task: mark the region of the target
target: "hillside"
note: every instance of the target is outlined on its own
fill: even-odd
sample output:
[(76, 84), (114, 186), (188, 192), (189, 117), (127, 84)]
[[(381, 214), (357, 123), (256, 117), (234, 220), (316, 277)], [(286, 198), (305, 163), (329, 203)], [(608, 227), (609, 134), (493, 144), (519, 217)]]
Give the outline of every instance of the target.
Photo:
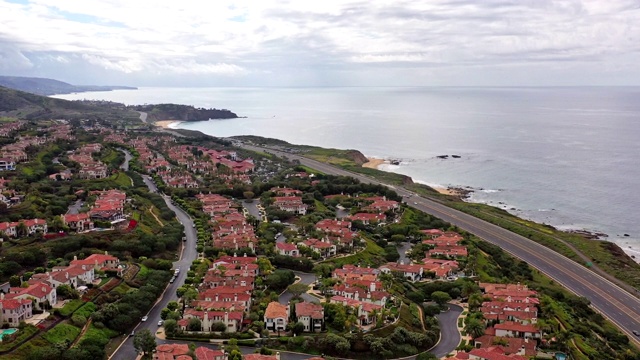
[(40, 95), (67, 94), (69, 93), (93, 91), (109, 91), (119, 89), (138, 89), (134, 87), (116, 86), (75, 85), (53, 79), (43, 78), (21, 77), (5, 76), (0, 76), (0, 86), (32, 93)]
[(4, 116), (13, 117), (21, 119), (32, 120), (63, 118), (69, 119), (82, 118), (120, 119), (125, 118), (137, 118), (138, 114), (128, 111), (124, 105), (106, 102), (93, 102), (73, 101), (51, 98), (0, 86), (0, 117)]
[(153, 121), (168, 120), (191, 121), (205, 121), (211, 119), (231, 119), (238, 118), (237, 114), (225, 109), (211, 109), (197, 108), (188, 105), (166, 104), (156, 104), (152, 105), (140, 105), (132, 107), (138, 111), (148, 112), (149, 120)]

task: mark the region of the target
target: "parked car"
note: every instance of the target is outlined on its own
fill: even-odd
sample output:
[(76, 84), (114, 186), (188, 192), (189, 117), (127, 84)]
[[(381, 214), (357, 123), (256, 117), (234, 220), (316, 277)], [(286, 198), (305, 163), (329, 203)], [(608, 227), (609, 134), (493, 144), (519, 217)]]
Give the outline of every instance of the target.
[(158, 322), (158, 326), (162, 326), (163, 324), (163, 320), (159, 320)]
[(146, 315), (142, 317), (141, 321), (144, 322), (148, 320), (148, 315), (147, 317)]
[(636, 330), (631, 331), (633, 332), (633, 334), (639, 337), (640, 337), (640, 331)]
[(133, 330), (130, 334), (130, 336), (134, 336), (135, 334), (135, 333)]

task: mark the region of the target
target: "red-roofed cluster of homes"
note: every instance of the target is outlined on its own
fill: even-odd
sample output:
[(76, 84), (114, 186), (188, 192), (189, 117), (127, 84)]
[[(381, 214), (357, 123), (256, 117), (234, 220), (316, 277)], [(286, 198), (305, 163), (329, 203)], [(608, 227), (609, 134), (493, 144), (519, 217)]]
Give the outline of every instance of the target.
[(275, 187), (269, 190), (276, 195), (273, 199), (273, 205), (283, 211), (290, 212), (294, 214), (305, 215), (308, 209), (307, 205), (303, 203), (301, 195), (303, 193), (299, 190), (287, 188)]
[(231, 200), (218, 194), (199, 194), (195, 196), (203, 205), (203, 211), (211, 216), (211, 220), (213, 231), (212, 235), (214, 248), (235, 251), (246, 248), (254, 250), (258, 242), (253, 228), (246, 220), (245, 216), (238, 211)]
[[(153, 355), (153, 360), (193, 360), (193, 358), (189, 355), (190, 351), (188, 344), (161, 344), (156, 347), (156, 351)], [(227, 360), (228, 358), (223, 350), (210, 349), (201, 345), (200, 347), (196, 348), (194, 353), (196, 360)]]
[(349, 251), (361, 243), (358, 234), (351, 230), (351, 222), (340, 220), (324, 219), (315, 224), (315, 229), (323, 235), (321, 239), (311, 238), (301, 241), (296, 244), (290, 243), (276, 243), (276, 250), (280, 255), (292, 256), (296, 257), (300, 255), (299, 247), (306, 247), (317, 253), (322, 258), (328, 258), (336, 255), (339, 250)]
[(97, 191), (91, 192), (91, 195), (97, 194), (98, 196), (92, 208), (90, 209), (89, 214), (90, 218), (108, 221), (114, 221), (126, 218), (125, 217), (124, 210), (124, 206), (126, 199), (126, 193), (118, 190), (112, 189), (113, 190)]
[[(46, 220), (42, 219), (27, 219), (16, 222), (0, 222), (0, 232), (1, 232), (10, 237), (14, 238), (18, 237), (18, 228), (22, 223), (26, 228), (26, 236), (32, 235), (36, 233), (47, 233), (48, 229)], [(0, 243), (2, 240), (0, 237)]]
[(484, 335), (473, 340), (476, 348), (468, 353), (457, 353), (455, 359), (474, 359), (501, 360), (526, 359), (536, 354), (537, 341), (543, 336), (537, 325), (538, 307), (539, 301), (536, 291), (528, 289), (527, 285), (515, 284), (480, 283), (479, 286), (484, 293), (484, 297), (491, 300), (483, 302), (480, 310), (488, 324)]
[[(15, 143), (8, 144), (0, 148), (0, 157), (5, 166), (9, 166), (12, 162), (15, 167), (15, 164), (28, 160), (28, 156), (25, 149), (30, 146), (41, 146), (50, 140), (42, 137), (20, 136)], [(2, 167), (0, 170), (14, 170)]]
[(245, 256), (241, 257), (235, 256), (223, 256), (217, 259), (204, 277), (203, 282), (199, 287), (198, 299), (192, 302), (190, 307), (186, 310), (182, 319), (177, 322), (181, 329), (186, 330), (190, 319), (197, 318), (201, 321), (203, 332), (213, 332), (218, 323), (223, 323), (229, 333), (240, 331), (244, 318), (244, 313), (249, 311), (251, 304), (251, 295), (254, 288), (255, 279), (259, 272), (259, 268), (256, 262), (258, 258)]
[(74, 288), (92, 282), (94, 278), (94, 271), (109, 269), (119, 270), (119, 260), (111, 255), (106, 254), (94, 254), (83, 260), (74, 259), (67, 267), (54, 267), (51, 272), (35, 274), (27, 281), (28, 287), (10, 287), (8, 294), (0, 294), (0, 325), (5, 323), (11, 326), (18, 326), (20, 322), (25, 321), (33, 316), (33, 303), (38, 311), (48, 306), (52, 306), (57, 303), (56, 288), (61, 285), (68, 285)]
[[(238, 181), (245, 183), (250, 183), (250, 179), (247, 174), (253, 171), (255, 166), (252, 159), (239, 159), (236, 153), (232, 151), (218, 151), (199, 146), (193, 146), (182, 145), (178, 146), (171, 146), (164, 149), (170, 159), (183, 166), (185, 170), (173, 167), (163, 159), (158, 159), (150, 158), (145, 165), (149, 171), (156, 171), (158, 174), (168, 186), (180, 188), (195, 188), (200, 186), (193, 176), (194, 174), (207, 175), (211, 175), (216, 174), (216, 177), (227, 182)], [(218, 166), (224, 166), (228, 171), (219, 171)]]
[(69, 159), (80, 164), (81, 168), (78, 172), (78, 177), (84, 179), (95, 179), (104, 178), (108, 176), (107, 166), (101, 162), (93, 158), (92, 154), (100, 152), (102, 148), (102, 145), (98, 143), (87, 144), (76, 150), (69, 156)]
[(379, 314), (386, 305), (387, 301), (391, 299), (391, 295), (384, 288), (377, 276), (382, 272), (378, 269), (349, 265), (345, 265), (340, 269), (336, 269), (333, 274), (333, 277), (341, 281), (331, 289), (333, 295), (330, 300), (331, 303), (337, 303), (354, 308), (359, 320), (359, 326), (366, 326), (375, 323)]

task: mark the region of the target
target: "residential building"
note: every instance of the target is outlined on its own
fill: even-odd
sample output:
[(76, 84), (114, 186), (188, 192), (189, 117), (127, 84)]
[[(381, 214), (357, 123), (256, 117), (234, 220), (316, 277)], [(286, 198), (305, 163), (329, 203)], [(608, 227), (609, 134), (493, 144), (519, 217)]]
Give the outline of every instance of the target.
[(276, 246), (277, 253), (281, 255), (296, 257), (300, 256), (300, 253), (296, 244), (288, 243), (277, 243)]
[(312, 332), (321, 331), (323, 327), (324, 313), (322, 305), (306, 302), (295, 303), (295, 313), (298, 322), (301, 322), (304, 326), (304, 332)]
[(290, 313), (288, 305), (283, 305), (277, 302), (270, 302), (265, 310), (264, 319), (266, 329), (273, 331), (282, 331), (286, 330)]

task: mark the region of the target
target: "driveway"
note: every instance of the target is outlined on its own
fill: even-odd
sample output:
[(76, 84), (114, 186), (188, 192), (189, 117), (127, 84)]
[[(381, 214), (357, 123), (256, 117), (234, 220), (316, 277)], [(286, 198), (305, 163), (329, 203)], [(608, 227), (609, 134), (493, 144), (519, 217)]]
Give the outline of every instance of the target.
[(83, 205), (85, 203), (81, 200), (79, 198), (76, 202), (69, 206), (67, 213), (68, 214), (78, 214), (80, 209)]

